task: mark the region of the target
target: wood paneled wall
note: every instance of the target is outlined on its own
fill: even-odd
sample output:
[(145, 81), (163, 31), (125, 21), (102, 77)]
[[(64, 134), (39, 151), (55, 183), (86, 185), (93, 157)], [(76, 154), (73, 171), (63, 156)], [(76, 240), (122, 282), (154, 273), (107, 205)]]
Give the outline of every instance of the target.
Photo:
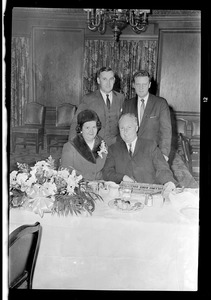
[[(83, 10), (75, 9), (19, 8), (13, 8), (12, 33), (13, 36), (27, 36), (31, 38), (30, 61), (30, 101), (35, 101), (40, 100), (48, 106), (54, 107), (62, 102), (69, 102), (78, 105), (81, 99), (82, 87), (82, 80), (84, 39), (114, 39), (111, 30), (108, 30), (105, 35), (101, 35), (97, 32), (92, 32), (87, 29), (86, 20), (86, 15)], [(120, 38), (123, 39), (157, 39), (159, 46), (159, 54), (157, 64), (157, 83), (160, 95), (166, 98), (169, 103), (177, 113), (184, 114), (188, 113), (193, 115), (200, 112), (200, 66), (199, 62), (200, 56), (200, 14), (193, 12), (188, 13), (179, 11), (163, 11), (155, 10), (149, 17), (149, 25), (147, 31), (138, 35), (133, 32), (130, 28), (126, 28)], [(43, 38), (44, 35), (48, 37), (46, 42)]]
[(68, 29), (60, 27), (54, 28), (34, 26), (32, 31), (33, 39), (32, 77), (33, 85), (33, 95), (34, 101), (38, 102), (46, 106), (56, 106), (65, 103), (79, 104), (81, 98), (82, 86), (83, 59), (84, 55), (83, 43), (84, 43), (84, 29)]
[(158, 69), (159, 95), (167, 99), (168, 103), (177, 111), (187, 111), (200, 112), (200, 43), (200, 32), (195, 30), (179, 29), (172, 29), (170, 30), (161, 30), (160, 33), (159, 44)]

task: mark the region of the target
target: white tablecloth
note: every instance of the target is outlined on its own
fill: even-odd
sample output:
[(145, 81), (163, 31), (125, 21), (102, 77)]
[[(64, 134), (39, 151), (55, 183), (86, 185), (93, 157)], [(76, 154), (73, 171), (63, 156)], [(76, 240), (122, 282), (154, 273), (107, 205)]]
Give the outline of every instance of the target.
[(33, 289), (85, 289), (98, 290), (102, 289), (117, 290), (160, 290), (193, 291), (197, 290), (198, 252), (198, 238), (199, 226), (197, 210), (190, 213), (189, 207), (198, 205), (198, 191), (187, 189), (182, 193), (172, 195), (170, 203), (162, 205), (161, 195), (154, 196), (154, 203), (152, 207), (145, 206), (143, 210), (132, 213), (123, 213), (109, 207), (108, 203), (113, 195), (104, 193), (104, 202), (96, 202), (96, 208), (92, 216), (59, 216), (46, 213), (43, 218), (32, 212), (17, 208), (10, 210), (9, 227), (10, 232), (19, 226), (25, 224), (31, 224), (39, 221), (42, 226), (42, 238), (34, 275), (33, 284)]

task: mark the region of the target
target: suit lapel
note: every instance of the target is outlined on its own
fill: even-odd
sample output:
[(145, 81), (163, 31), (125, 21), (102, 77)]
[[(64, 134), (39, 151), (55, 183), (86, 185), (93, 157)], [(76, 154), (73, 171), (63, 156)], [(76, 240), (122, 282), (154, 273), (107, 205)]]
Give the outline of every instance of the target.
[(136, 142), (135, 149), (134, 150), (133, 157), (137, 155), (136, 154), (140, 151), (139, 150), (141, 144), (139, 138), (138, 138)]
[(98, 156), (97, 150), (98, 152), (100, 149), (100, 145), (102, 138), (98, 136), (96, 136), (93, 150), (91, 150), (84, 140), (84, 139), (81, 134), (79, 134), (74, 137), (74, 138), (71, 142), (71, 143), (75, 148), (84, 158), (92, 163), (96, 164), (96, 159)]
[(123, 154), (123, 161), (129, 159), (127, 158), (131, 158), (130, 157), (126, 143), (121, 139), (119, 143), (120, 147), (119, 145), (120, 152), (124, 153)]
[(111, 107), (113, 107), (113, 110), (119, 110), (120, 103), (119, 99), (118, 94), (115, 93), (115, 91), (112, 91), (112, 102)]
[(136, 94), (136, 97), (132, 98), (129, 103), (130, 104), (129, 108), (130, 109), (126, 111), (129, 113), (133, 113), (137, 118), (138, 121), (138, 105), (137, 107), (138, 103), (138, 97)]
[(105, 110), (105, 105), (106, 107), (105, 102), (101, 93), (100, 90), (97, 90), (96, 93), (98, 99), (99, 97), (99, 100), (102, 104)]
[(144, 113), (141, 124), (140, 125), (139, 130), (139, 134), (143, 132), (143, 130), (145, 127), (145, 125), (147, 121), (147, 117), (150, 115), (154, 105), (154, 100), (152, 96), (152, 95), (149, 94), (149, 96), (146, 107)]
[(111, 107), (114, 108), (115, 107), (117, 103), (116, 98), (117, 98), (115, 93), (112, 91), (112, 100)]

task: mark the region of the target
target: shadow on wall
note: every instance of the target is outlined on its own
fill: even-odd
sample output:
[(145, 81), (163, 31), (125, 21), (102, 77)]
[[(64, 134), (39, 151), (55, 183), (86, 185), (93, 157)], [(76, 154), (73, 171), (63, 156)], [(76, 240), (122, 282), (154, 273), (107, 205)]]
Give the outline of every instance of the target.
[(119, 74), (115, 74), (115, 81), (114, 85), (113, 90), (115, 90), (115, 91), (120, 93), (121, 91), (121, 80), (119, 76), (117, 75)]
[(156, 81), (155, 81), (153, 77), (151, 80), (151, 85), (149, 89), (149, 93), (154, 94), (152, 95), (156, 95), (157, 91), (157, 86), (158, 86)]

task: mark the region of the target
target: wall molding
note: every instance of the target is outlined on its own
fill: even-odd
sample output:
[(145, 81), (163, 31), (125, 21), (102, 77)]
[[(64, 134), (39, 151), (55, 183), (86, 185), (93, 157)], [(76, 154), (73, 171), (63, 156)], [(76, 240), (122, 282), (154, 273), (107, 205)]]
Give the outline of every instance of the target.
[(182, 111), (174, 111), (176, 116), (179, 117), (183, 116), (185, 117), (189, 117), (200, 118), (200, 112), (196, 112)]
[(169, 15), (176, 16), (174, 15), (181, 16), (201, 16), (201, 11), (199, 10), (152, 10), (152, 15)]
[[(137, 35), (132, 35), (128, 36), (128, 35), (121, 34), (120, 39), (121, 40), (153, 40), (157, 41), (158, 39), (158, 35), (141, 35), (135, 34)], [(109, 40), (109, 41), (113, 40), (113, 33), (112, 35), (110, 34), (99, 35), (87, 34), (89, 35), (85, 35), (85, 40)]]

